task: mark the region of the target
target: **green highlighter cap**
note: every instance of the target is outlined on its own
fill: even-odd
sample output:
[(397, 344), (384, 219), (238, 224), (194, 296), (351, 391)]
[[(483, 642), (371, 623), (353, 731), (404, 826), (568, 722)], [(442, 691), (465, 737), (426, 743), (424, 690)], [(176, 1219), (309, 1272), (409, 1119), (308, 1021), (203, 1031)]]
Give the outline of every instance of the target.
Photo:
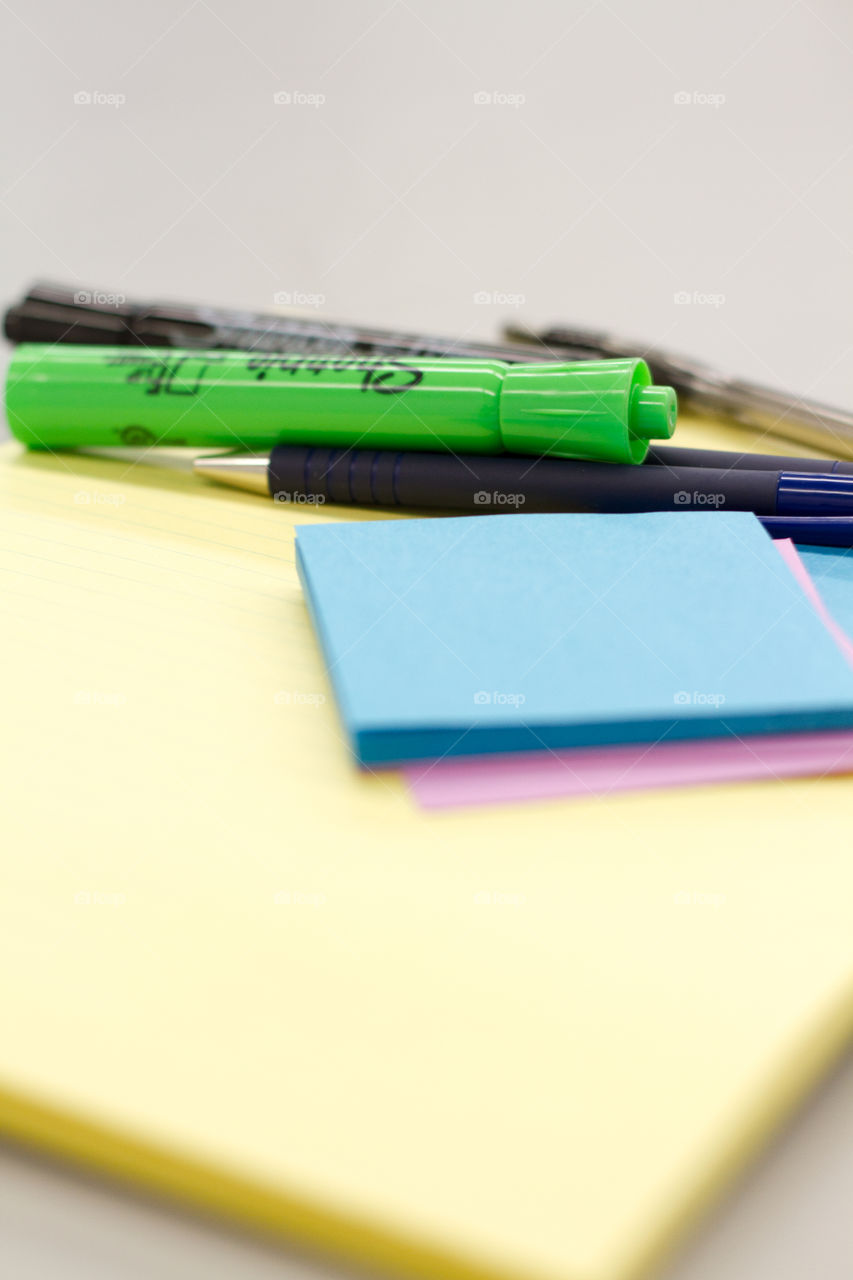
[(531, 453), (623, 463), (641, 463), (645, 457), (651, 440), (671, 437), (676, 424), (677, 404), (673, 388), (653, 385), (648, 366), (639, 358), (551, 365), (510, 365), (504, 379), (500, 408), (501, 430), (505, 449), (511, 452)]
[(276, 443), (486, 453), (510, 452), (623, 463), (641, 463), (652, 439), (670, 438), (676, 422), (676, 398), (672, 388), (652, 386), (648, 367), (639, 359), (550, 364), (508, 364), (498, 361), (366, 357), (89, 346), (28, 344), (17, 347), (9, 367), (6, 391), (6, 413), (13, 435), (32, 448), (180, 445), (270, 450)]

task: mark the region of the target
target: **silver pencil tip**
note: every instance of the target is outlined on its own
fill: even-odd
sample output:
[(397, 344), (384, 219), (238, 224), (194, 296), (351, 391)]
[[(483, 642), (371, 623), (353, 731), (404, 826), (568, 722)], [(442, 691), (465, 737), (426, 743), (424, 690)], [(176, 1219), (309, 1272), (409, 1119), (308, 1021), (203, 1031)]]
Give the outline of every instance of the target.
[(193, 467), (194, 473), (203, 478), (265, 496), (269, 497), (268, 470), (268, 460), (267, 456), (245, 455), (221, 455), (194, 459)]

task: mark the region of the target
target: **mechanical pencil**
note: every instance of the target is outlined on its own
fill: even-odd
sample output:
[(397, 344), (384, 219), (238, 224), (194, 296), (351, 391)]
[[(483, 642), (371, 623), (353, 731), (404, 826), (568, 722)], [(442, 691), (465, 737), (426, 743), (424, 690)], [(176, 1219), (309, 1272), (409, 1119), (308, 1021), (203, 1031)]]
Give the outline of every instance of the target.
[(642, 360), (512, 365), (497, 361), (400, 359), (388, 357), (312, 356), (234, 351), (129, 350), (122, 347), (24, 344), (16, 349), (9, 367), (6, 394), (7, 416), (13, 435), (32, 448), (173, 445), (228, 445), (260, 450), (281, 442), (405, 449), (431, 449), (480, 453), (542, 453), (620, 463), (642, 463), (652, 438), (670, 437), (676, 422), (676, 398), (671, 389), (654, 385)]
[(491, 457), (430, 453), (278, 446), (266, 457), (235, 455), (197, 459), (193, 467), (198, 475), (284, 501), (324, 503), (328, 502), (446, 509), (476, 513), (522, 510), (526, 512), (635, 512), (659, 510), (719, 509), (752, 511), (761, 516), (847, 516), (853, 520), (853, 477), (772, 471), (720, 470), (704, 468), (617, 465), (549, 458)]

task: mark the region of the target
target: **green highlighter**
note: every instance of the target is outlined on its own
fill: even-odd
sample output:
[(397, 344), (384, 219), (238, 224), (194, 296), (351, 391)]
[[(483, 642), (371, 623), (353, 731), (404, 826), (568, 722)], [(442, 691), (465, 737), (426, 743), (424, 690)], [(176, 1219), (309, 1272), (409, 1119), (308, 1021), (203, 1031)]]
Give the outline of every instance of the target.
[(6, 391), (6, 412), (13, 435), (32, 448), (177, 445), (238, 447), (266, 451), (277, 443), (494, 454), (506, 452), (625, 463), (642, 463), (651, 440), (671, 437), (676, 421), (676, 397), (671, 387), (653, 386), (648, 366), (640, 359), (538, 364), (508, 364), (498, 361), (312, 355), (63, 345), (19, 345), (10, 363)]

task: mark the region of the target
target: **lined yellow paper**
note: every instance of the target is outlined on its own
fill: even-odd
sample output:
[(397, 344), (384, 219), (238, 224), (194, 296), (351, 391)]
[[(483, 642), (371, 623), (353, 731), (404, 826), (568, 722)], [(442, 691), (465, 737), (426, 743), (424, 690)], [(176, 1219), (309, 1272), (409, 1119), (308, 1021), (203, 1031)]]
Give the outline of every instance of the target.
[(294, 571), (293, 523), (351, 518), (352, 510), (291, 509), (127, 461), (25, 454), (11, 444), (0, 451), (0, 563), (4, 713), (3, 893), (0, 908), (0, 1125), (5, 1133), (332, 1253), (407, 1274), (463, 1280), (623, 1280), (647, 1268), (830, 1061), (853, 1026), (853, 872), (849, 834), (853, 782), (841, 779), (653, 793), (451, 814), (417, 812), (396, 775), (360, 776), (351, 767)]

